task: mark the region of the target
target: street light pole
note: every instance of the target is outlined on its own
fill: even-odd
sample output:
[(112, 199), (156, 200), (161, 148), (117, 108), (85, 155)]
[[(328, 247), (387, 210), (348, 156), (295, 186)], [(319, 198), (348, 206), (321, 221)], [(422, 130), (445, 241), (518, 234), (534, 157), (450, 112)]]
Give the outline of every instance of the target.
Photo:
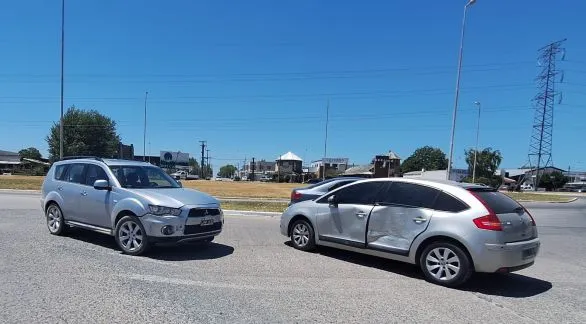
[(474, 156), (473, 173), (472, 178), (472, 182), (475, 183), (476, 170), (477, 160), (478, 147), (479, 137), (480, 116), (481, 110), (481, 103), (477, 101), (473, 103), (478, 107), (478, 116), (477, 125), (476, 144)]
[(322, 180), (325, 180), (326, 174), (326, 166), (325, 161), (327, 154), (327, 145), (328, 133), (329, 115), (329, 111), (330, 105), (329, 100), (328, 98), (326, 109), (326, 118), (325, 131), (324, 150), (324, 155), (322, 160), (323, 168)]
[(144, 123), (143, 142), (143, 161), (147, 162), (146, 161), (146, 138), (147, 118), (147, 104), (148, 92), (149, 91), (145, 92), (144, 109)]
[(450, 180), (451, 171), (452, 169), (454, 144), (455, 130), (457, 114), (460, 85), (461, 72), (463, 55), (463, 50), (465, 30), (466, 19), (467, 13), (468, 8), (476, 2), (476, 0), (469, 0), (469, 2), (465, 5), (462, 23), (458, 65), (456, 85), (452, 124), (451, 132), (450, 147), (446, 179)]
[(64, 151), (64, 91), (64, 26), (65, 18), (64, 20), (65, 6), (65, 0), (62, 0), (62, 8), (61, 15), (62, 13), (61, 26), (61, 75), (60, 88), (61, 86), (60, 95), (60, 129), (59, 127), (60, 135), (60, 152), (59, 150), (60, 159), (63, 159)]

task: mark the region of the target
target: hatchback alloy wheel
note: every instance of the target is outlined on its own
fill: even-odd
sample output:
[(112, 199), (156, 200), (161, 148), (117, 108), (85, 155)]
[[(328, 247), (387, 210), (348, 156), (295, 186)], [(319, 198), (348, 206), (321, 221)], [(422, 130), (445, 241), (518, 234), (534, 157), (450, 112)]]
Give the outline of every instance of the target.
[(315, 241), (314, 232), (312, 226), (305, 220), (297, 220), (293, 225), (291, 229), (291, 241), (293, 246), (297, 249), (305, 251), (309, 251), (315, 249)]
[(471, 268), (471, 261), (466, 253), (458, 246), (454, 244), (446, 242), (436, 242), (426, 247), (421, 255), (420, 262), (420, 266), (426, 278), (430, 281), (443, 286), (455, 287), (462, 284), (468, 280), (473, 271)]

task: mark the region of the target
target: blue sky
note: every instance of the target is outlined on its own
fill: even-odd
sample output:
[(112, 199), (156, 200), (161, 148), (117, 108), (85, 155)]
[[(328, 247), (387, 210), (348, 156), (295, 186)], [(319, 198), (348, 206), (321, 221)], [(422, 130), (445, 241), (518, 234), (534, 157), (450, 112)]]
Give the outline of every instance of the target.
[[(149, 92), (148, 151), (175, 150), (199, 154), (198, 140), (207, 140), (214, 166), (242, 162), (245, 158), (272, 159), (290, 150), (308, 161), (323, 157), (326, 102), (330, 101), (328, 157), (348, 157), (356, 164), (367, 163), (373, 155), (392, 149), (405, 159), (419, 146), (432, 145), (448, 152), (461, 21), (465, 1), (342, 1), (326, 0), (270, 1), (214, 1), (70, 0), (66, 2), (65, 105), (96, 109), (116, 120), (124, 143), (134, 143), (137, 154), (142, 154), (143, 108), (145, 90)], [(563, 104), (555, 106), (554, 163), (558, 167), (586, 170), (586, 153), (580, 149), (586, 115), (586, 25), (584, 18), (586, 2), (578, 0), (554, 1), (479, 1), (469, 10), (455, 145), (454, 166), (465, 167), (464, 150), (474, 145), (476, 124), (475, 100), (482, 103), (480, 145), (500, 149), (504, 156), (503, 167), (517, 167), (526, 163), (533, 116), (531, 100), (538, 90), (533, 80), (538, 72), (536, 50), (549, 42), (568, 37), (566, 60), (558, 65), (565, 71), (564, 83), (557, 86), (563, 93)], [(60, 24), (60, 1), (4, 1), (0, 5), (0, 149), (16, 151), (27, 146), (39, 147), (46, 154), (47, 146), (44, 139), (51, 124), (59, 118)]]

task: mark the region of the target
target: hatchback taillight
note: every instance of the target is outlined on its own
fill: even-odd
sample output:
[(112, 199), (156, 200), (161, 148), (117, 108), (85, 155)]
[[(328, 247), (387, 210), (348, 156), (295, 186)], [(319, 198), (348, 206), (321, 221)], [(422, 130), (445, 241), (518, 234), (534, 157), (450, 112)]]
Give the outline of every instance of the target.
[(492, 213), (485, 216), (477, 218), (473, 220), (474, 223), (479, 229), (497, 231), (502, 231), (502, 226), (500, 221), (496, 215)]
[(490, 206), (478, 195), (473, 191), (469, 191), (487, 210), (490, 214), (474, 219), (473, 222), (479, 229), (495, 231), (502, 231), (502, 225), (500, 220)]
[(296, 200), (300, 199), (302, 195), (298, 192), (296, 191), (292, 191), (291, 196), (291, 200)]

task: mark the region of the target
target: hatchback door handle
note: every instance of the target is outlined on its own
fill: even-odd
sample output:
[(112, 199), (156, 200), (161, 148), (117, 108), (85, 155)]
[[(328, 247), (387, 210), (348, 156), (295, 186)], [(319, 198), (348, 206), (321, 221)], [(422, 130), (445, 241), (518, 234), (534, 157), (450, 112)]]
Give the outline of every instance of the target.
[(86, 191), (82, 191), (84, 192), (81, 192), (82, 197), (83, 196), (87, 196), (87, 192)]
[(419, 217), (417, 217), (413, 219), (414, 222), (418, 224), (422, 223), (426, 221), (427, 221), (427, 219)]
[(64, 190), (63, 189), (63, 187), (58, 187), (57, 189), (60, 191)]
[(363, 212), (360, 212), (356, 213), (356, 216), (360, 218), (364, 218), (366, 215), (367, 214)]

